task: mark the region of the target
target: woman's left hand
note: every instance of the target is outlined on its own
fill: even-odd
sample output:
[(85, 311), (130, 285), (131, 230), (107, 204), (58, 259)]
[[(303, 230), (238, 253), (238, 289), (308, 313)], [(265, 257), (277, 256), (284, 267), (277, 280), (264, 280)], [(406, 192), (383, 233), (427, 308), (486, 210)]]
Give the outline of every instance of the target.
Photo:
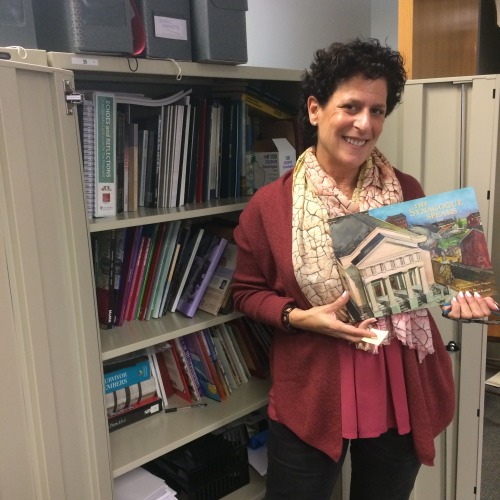
[(468, 320), (484, 318), (488, 316), (493, 312), (499, 312), (499, 307), (492, 297), (482, 297), (477, 291), (473, 294), (467, 291), (466, 293), (461, 292), (455, 297), (452, 298), (451, 303), (442, 306), (443, 316), (455, 320)]

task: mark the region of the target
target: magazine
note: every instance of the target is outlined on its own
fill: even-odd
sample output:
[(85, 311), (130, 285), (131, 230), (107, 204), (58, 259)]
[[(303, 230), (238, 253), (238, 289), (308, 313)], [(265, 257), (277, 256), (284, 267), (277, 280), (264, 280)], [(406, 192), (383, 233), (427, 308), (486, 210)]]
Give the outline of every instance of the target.
[(347, 307), (353, 321), (389, 315), (443, 304), (461, 291), (477, 292), (484, 296), (495, 295), (494, 276), (474, 189), (469, 187), (373, 209), (368, 211), (334, 218), (329, 221), (335, 257), (344, 289), (350, 293), (350, 300)]

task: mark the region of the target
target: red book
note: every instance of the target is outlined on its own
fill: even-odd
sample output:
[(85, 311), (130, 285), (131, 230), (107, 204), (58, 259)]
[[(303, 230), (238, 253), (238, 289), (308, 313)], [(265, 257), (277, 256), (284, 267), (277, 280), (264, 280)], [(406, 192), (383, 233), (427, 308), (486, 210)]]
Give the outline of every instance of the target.
[(155, 279), (158, 279), (157, 273), (159, 260), (166, 230), (166, 223), (161, 223), (158, 227), (157, 233), (154, 244), (154, 247), (152, 251), (151, 260), (144, 289), (143, 297), (141, 301), (138, 319), (142, 320), (146, 319), (146, 315), (148, 308)]
[(175, 394), (176, 394), (190, 403), (192, 400), (188, 384), (179, 358), (173, 342), (169, 340), (170, 349), (162, 351), (163, 356), (168, 370)]
[(134, 307), (135, 300), (137, 296), (137, 291), (139, 284), (139, 277), (141, 270), (141, 264), (143, 263), (146, 244), (149, 239), (145, 236), (141, 236), (140, 242), (137, 254), (136, 261), (133, 274), (132, 281), (126, 307), (124, 319), (128, 321), (134, 319), (133, 311), (135, 310)]
[(137, 260), (137, 255), (141, 240), (142, 226), (127, 229), (126, 246), (124, 256), (124, 260), (121, 274), (119, 294), (117, 308), (117, 318), (116, 322), (117, 326), (121, 326), (125, 318), (125, 312), (132, 282), (135, 267)]

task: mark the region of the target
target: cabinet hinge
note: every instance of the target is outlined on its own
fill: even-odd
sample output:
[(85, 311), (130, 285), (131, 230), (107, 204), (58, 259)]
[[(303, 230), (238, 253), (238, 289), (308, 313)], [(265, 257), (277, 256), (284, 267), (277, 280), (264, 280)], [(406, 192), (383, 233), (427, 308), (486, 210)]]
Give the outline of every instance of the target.
[(493, 89), (492, 94), (493, 94), (492, 96), (494, 100), (496, 97), (496, 89)]
[(477, 409), (477, 416), (479, 419), (480, 415), (480, 409)]
[(66, 110), (67, 115), (73, 115), (73, 108), (75, 104), (82, 104), (84, 101), (84, 94), (76, 93), (69, 80), (64, 80), (63, 82), (65, 98)]
[(487, 200), (490, 200), (490, 190), (487, 190)]

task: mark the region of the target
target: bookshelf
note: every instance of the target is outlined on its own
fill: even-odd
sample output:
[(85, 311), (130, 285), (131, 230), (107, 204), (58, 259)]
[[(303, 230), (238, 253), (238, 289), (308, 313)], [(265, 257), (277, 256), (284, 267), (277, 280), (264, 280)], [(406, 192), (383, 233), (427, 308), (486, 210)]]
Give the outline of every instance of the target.
[[(26, 424), (19, 429), (19, 436), (28, 435), (26, 448), (37, 458), (32, 465), (32, 475), (39, 478), (33, 488), (42, 489), (44, 498), (112, 499), (112, 479), (179, 446), (231, 422), (266, 404), (269, 381), (253, 380), (234, 391), (229, 400), (189, 412), (157, 415), (108, 434), (102, 390), (102, 362), (118, 356), (239, 317), (238, 313), (215, 317), (199, 310), (193, 319), (174, 313), (157, 320), (131, 322), (120, 328), (101, 331), (98, 326), (92, 268), (90, 233), (140, 225), (187, 219), (200, 219), (222, 214), (236, 214), (244, 208), (248, 198), (218, 200), (171, 209), (143, 209), (109, 218), (89, 221), (86, 217), (81, 170), (82, 163), (76, 113), (68, 113), (65, 101), (65, 86), (68, 81), (77, 88), (143, 92), (153, 96), (182, 86), (209, 96), (211, 87), (222, 80), (257, 81), (293, 103), (297, 100), (301, 71), (178, 62), (183, 78), (178, 80), (178, 67), (170, 61), (141, 60), (104, 56), (46, 53), (48, 65), (0, 60), (0, 102), (5, 126), (0, 127), (1, 152), (0, 226), (5, 237), (6, 261), (10, 282), (10, 296), (3, 297), (13, 302), (17, 355), (9, 361), (25, 380), (27, 399)], [(251, 484), (228, 497), (246, 499), (263, 497), (262, 479), (253, 475)]]

